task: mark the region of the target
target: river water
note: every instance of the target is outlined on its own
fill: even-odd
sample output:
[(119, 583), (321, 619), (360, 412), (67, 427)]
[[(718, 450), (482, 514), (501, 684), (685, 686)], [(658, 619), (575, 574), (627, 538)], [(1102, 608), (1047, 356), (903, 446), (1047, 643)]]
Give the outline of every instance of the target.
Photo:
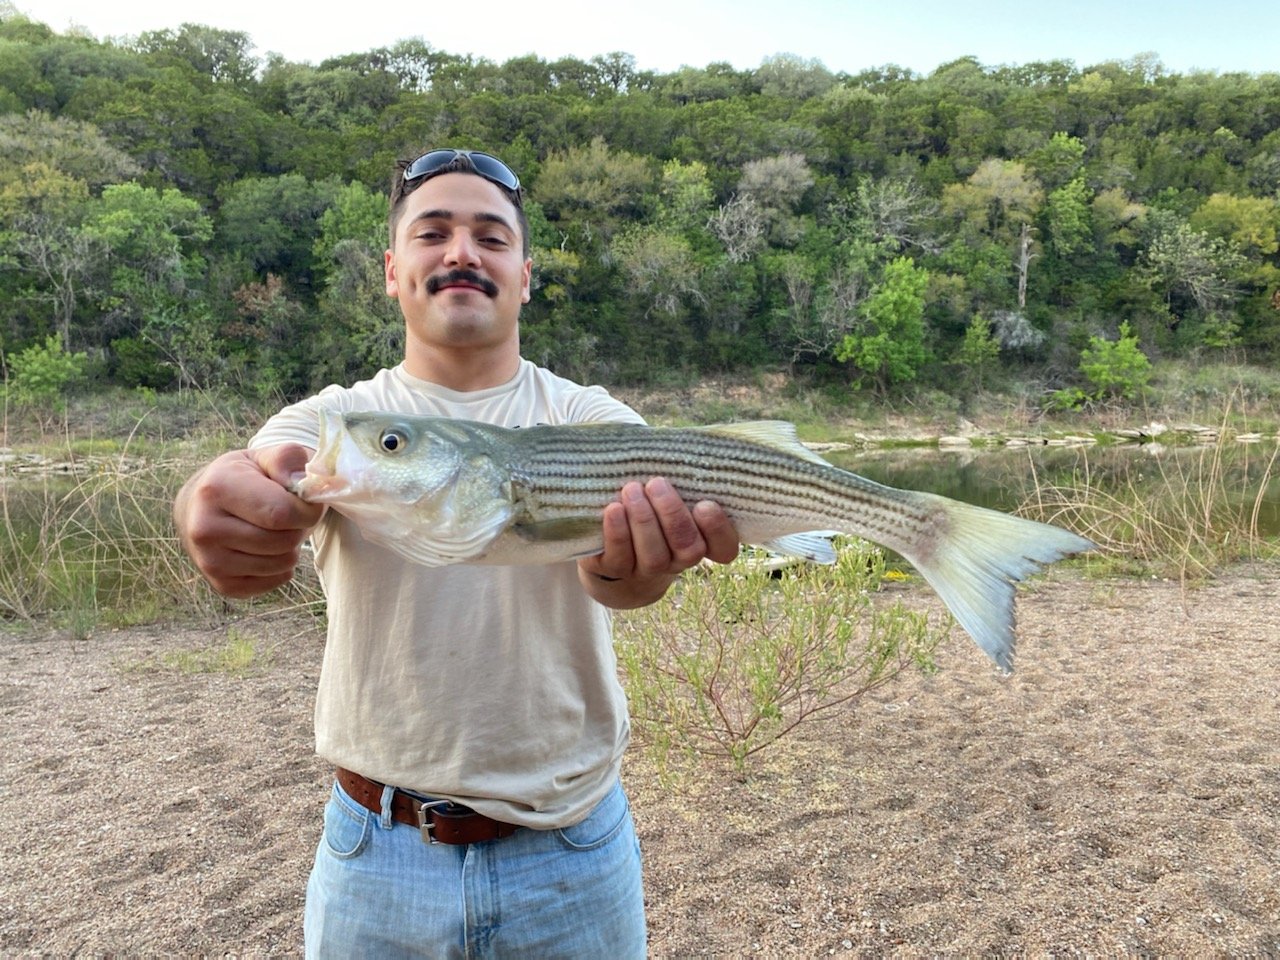
[(1000, 510), (1015, 511), (1039, 488), (1085, 484), (1102, 493), (1115, 493), (1123, 487), (1153, 496), (1172, 496), (1175, 492), (1216, 486), (1223, 500), (1252, 513), (1256, 505), (1259, 535), (1280, 537), (1280, 464), (1274, 439), (1257, 443), (1225, 443), (1218, 446), (1168, 446), (1157, 443), (1067, 447), (1039, 445), (1012, 448), (944, 447), (897, 449), (852, 449), (823, 454), (830, 462), (878, 482), (908, 489), (923, 490)]

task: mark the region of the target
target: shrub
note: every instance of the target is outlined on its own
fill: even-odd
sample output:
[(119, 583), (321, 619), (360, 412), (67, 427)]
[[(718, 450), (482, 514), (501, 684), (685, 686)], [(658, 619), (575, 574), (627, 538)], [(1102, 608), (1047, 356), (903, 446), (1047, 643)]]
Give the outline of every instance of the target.
[(66, 390), (77, 382), (83, 380), (88, 359), (85, 353), (72, 354), (65, 351), (57, 335), (51, 335), (41, 344), (32, 345), (10, 360), (9, 397), (18, 404), (53, 408), (59, 412), (65, 409)]
[(618, 616), (618, 648), (636, 733), (646, 742), (660, 765), (705, 754), (729, 759), (740, 769), (748, 758), (799, 725), (851, 704), (864, 693), (887, 682), (910, 664), (932, 670), (932, 653), (947, 631), (933, 628), (923, 614), (909, 612), (898, 603), (872, 603), (885, 573), (883, 553), (872, 545), (857, 541), (841, 550), (835, 565), (800, 564), (782, 571), (776, 580), (764, 565), (740, 562), (690, 573), (663, 602)]
[(1081, 354), (1080, 370), (1095, 389), (1095, 396), (1099, 399), (1106, 397), (1131, 399), (1149, 383), (1151, 371), (1150, 360), (1139, 350), (1137, 337), (1132, 334), (1129, 323), (1121, 323), (1118, 340), (1109, 341), (1101, 337), (1090, 337), (1089, 344)]

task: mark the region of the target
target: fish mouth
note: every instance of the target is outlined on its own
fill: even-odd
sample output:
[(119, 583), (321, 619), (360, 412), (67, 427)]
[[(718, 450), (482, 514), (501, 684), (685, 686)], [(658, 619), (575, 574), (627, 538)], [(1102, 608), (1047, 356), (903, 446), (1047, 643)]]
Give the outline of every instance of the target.
[(499, 294), (499, 287), (492, 281), (479, 275), (473, 271), (465, 270), (453, 270), (443, 275), (431, 276), (426, 283), (427, 293), (433, 295), (442, 291), (451, 289), (472, 290), (482, 293), (492, 299)]
[(351, 491), (350, 479), (339, 476), (338, 461), (346, 433), (342, 414), (338, 411), (326, 408), (320, 411), (318, 440), (315, 453), (305, 466), (305, 475), (292, 484), (291, 492), (309, 502), (324, 502), (340, 499)]
[(349, 482), (336, 477), (319, 475), (308, 472), (306, 476), (294, 483), (291, 491), (307, 502), (322, 503), (346, 499), (351, 489)]

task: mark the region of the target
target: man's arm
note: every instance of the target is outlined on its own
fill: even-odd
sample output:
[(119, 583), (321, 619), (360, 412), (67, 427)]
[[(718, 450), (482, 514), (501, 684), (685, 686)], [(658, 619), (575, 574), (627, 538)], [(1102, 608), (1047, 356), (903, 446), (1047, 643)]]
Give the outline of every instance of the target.
[(288, 491), (287, 486), (303, 468), (313, 452), (297, 444), (284, 444), (267, 448), (232, 451), (211, 462), (187, 481), (175, 498), (173, 516), (182, 545), (204, 577), (222, 595), (239, 598), (258, 596), (290, 580), (299, 558), (301, 544), (324, 513), (324, 505), (308, 504)]
[(604, 516), (604, 552), (579, 561), (579, 579), (587, 593), (601, 604), (618, 610), (649, 605), (662, 597), (680, 573), (706, 558), (726, 564), (738, 556), (739, 542), (736, 530), (719, 505), (704, 500), (690, 509), (665, 479), (656, 477), (643, 486), (632, 482), (623, 488), (618, 501), (607, 506)]

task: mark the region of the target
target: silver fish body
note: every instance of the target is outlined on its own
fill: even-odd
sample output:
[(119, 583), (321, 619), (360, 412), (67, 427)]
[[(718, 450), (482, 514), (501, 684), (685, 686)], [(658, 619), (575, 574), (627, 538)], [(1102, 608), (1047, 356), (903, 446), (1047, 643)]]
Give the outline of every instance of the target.
[(586, 424), (510, 429), (467, 421), (389, 413), (341, 413), (324, 412), (319, 446), (295, 492), (308, 501), (326, 503), (355, 520), (363, 535), (418, 563), (433, 566), (460, 562), (506, 564), (558, 562), (596, 553), (603, 549), (601, 515), (626, 482), (665, 476), (689, 503), (710, 499), (723, 506), (743, 541), (823, 563), (836, 559), (828, 537), (837, 532), (855, 535), (897, 551), (920, 571), (975, 641), (1005, 670), (1012, 669), (1014, 584), (1044, 564), (1092, 547), (1086, 539), (1058, 528), (930, 494), (887, 487), (830, 464), (799, 443), (792, 424), (775, 421), (688, 428), (666, 428), (619, 424)]

